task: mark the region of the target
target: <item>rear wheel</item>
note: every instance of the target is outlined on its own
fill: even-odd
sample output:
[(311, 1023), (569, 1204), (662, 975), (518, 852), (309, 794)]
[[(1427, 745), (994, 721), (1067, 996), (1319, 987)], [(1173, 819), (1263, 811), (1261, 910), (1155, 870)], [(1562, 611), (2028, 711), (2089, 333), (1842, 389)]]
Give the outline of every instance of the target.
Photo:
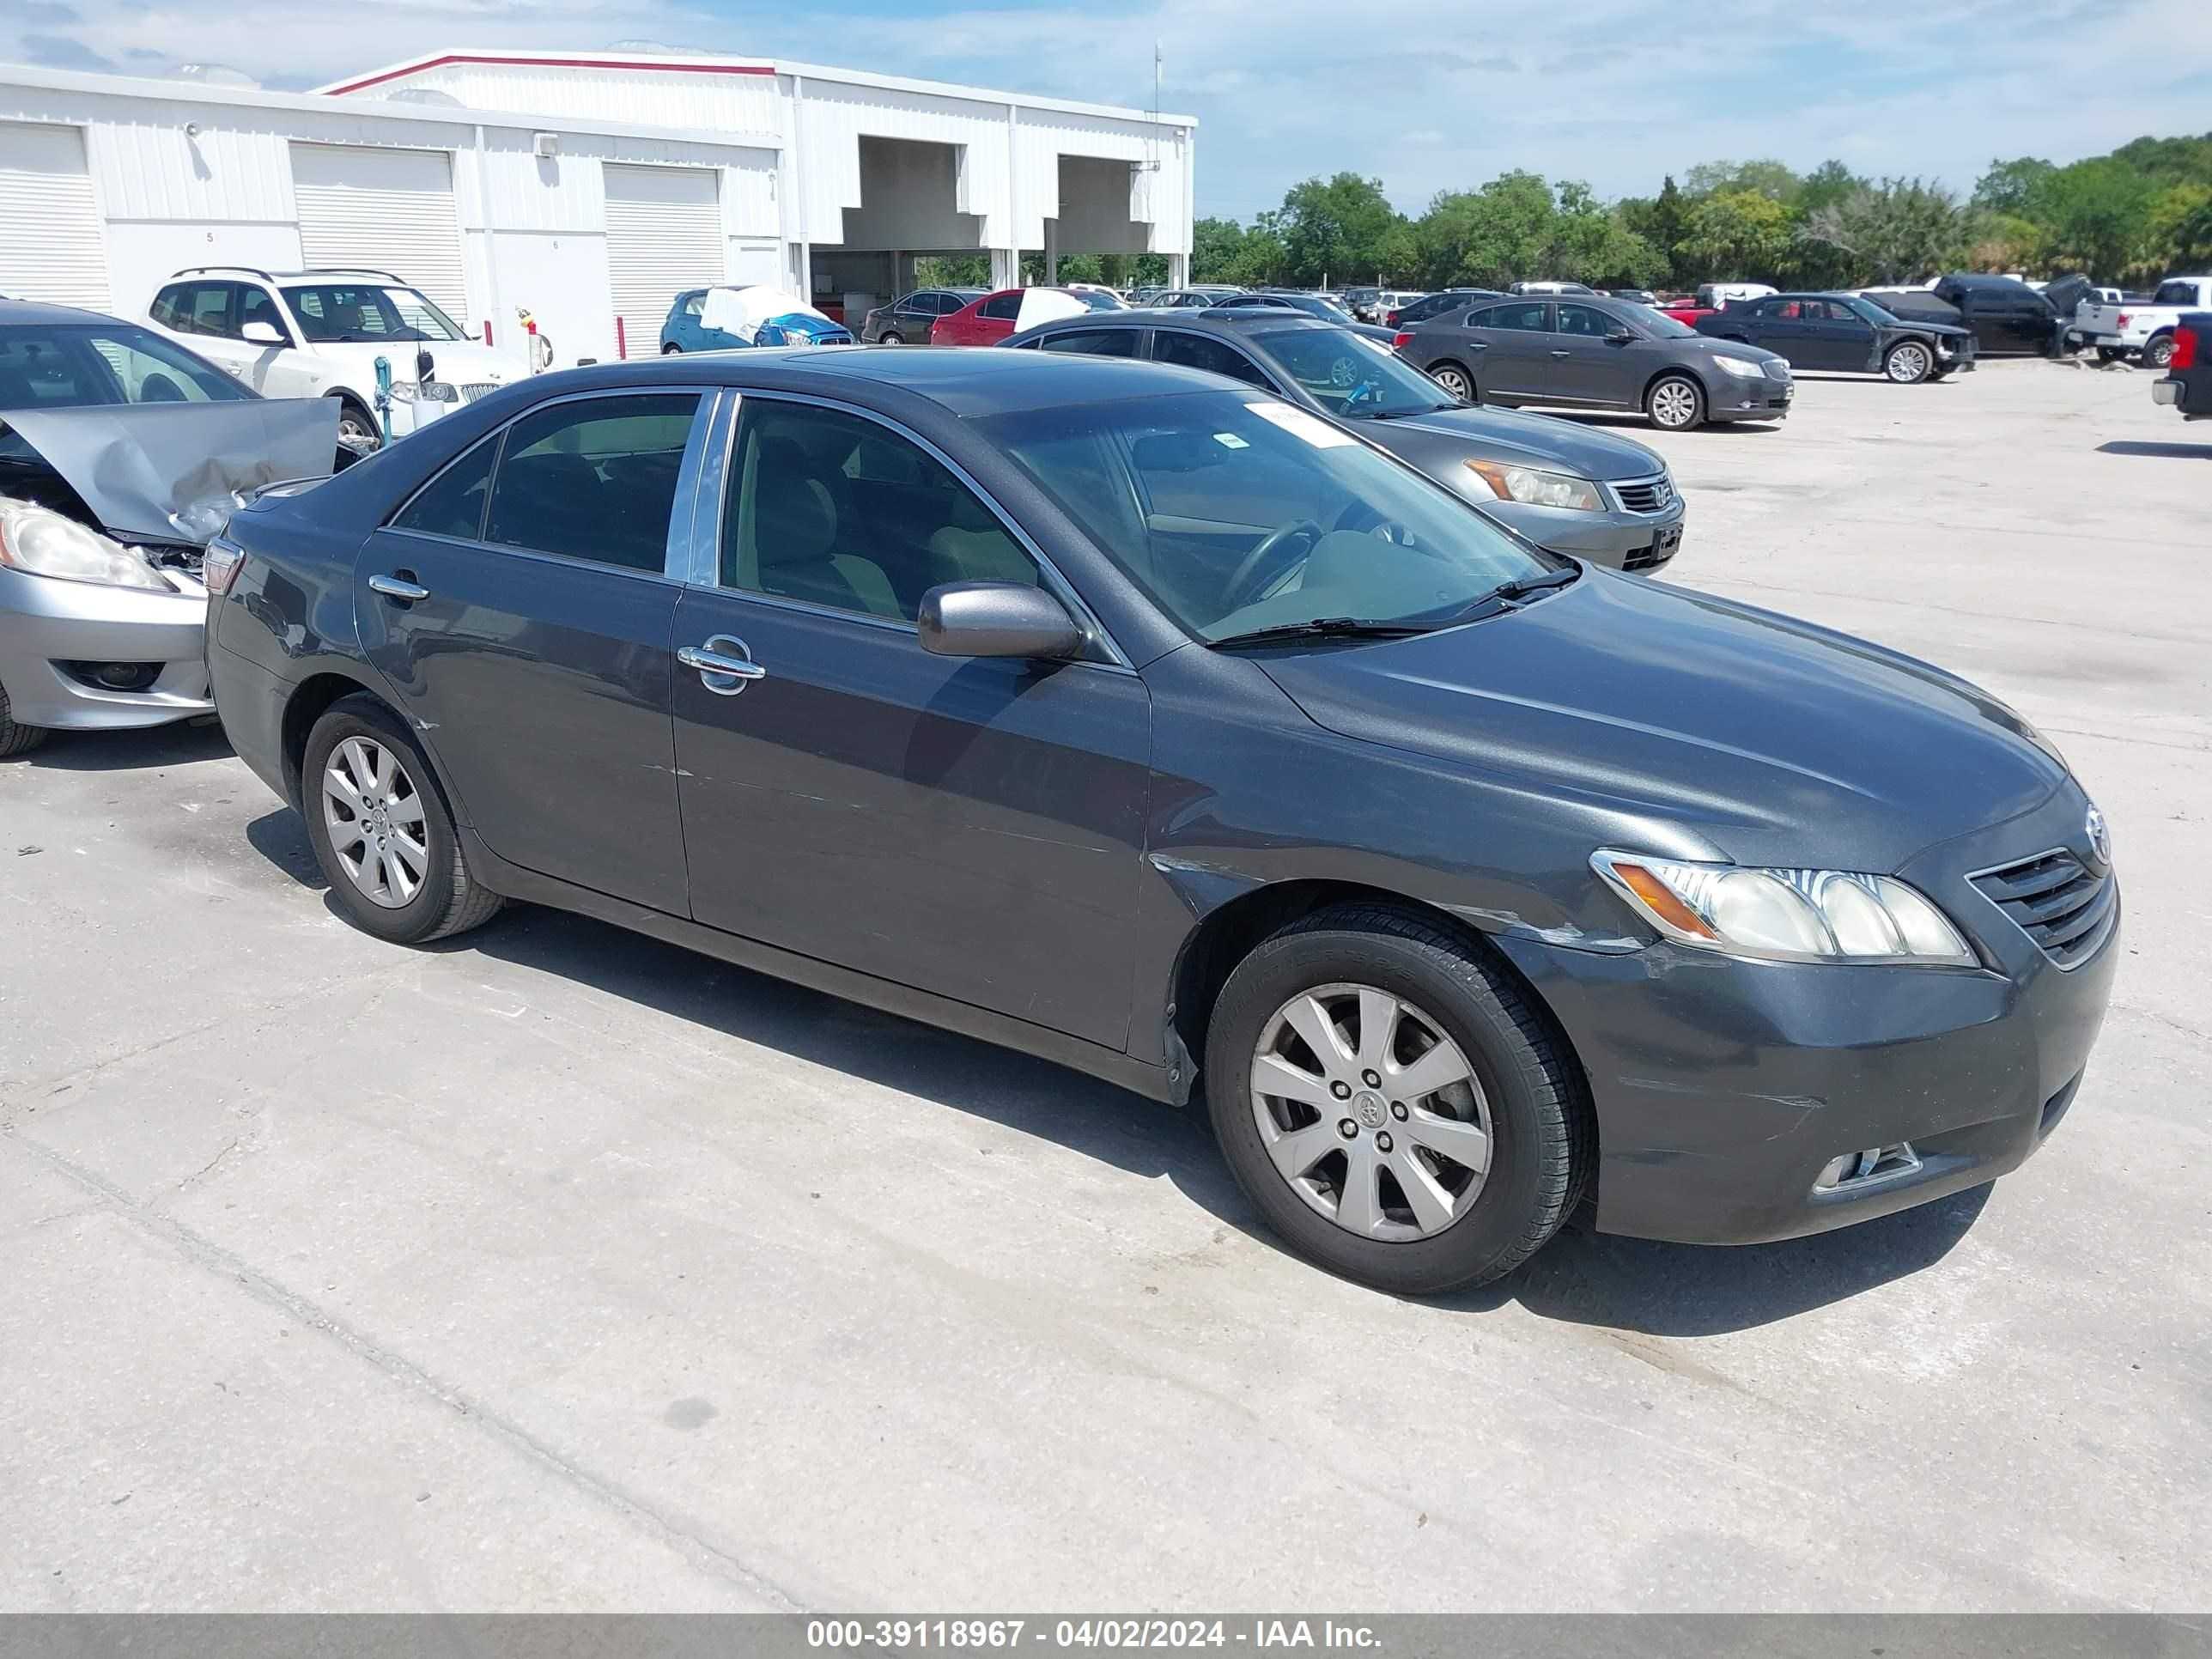
[(1890, 349), (1884, 359), (1884, 374), (1893, 382), (1900, 384), (1916, 384), (1929, 378), (1933, 368), (1933, 356), (1926, 346), (1916, 341), (1908, 340), (1898, 343)]
[(1471, 377), (1466, 370), (1455, 362), (1443, 362), (1432, 366), (1428, 371), (1431, 378), (1449, 395), (1463, 402), (1472, 403), (1476, 400), (1475, 388)]
[(2162, 333), (2152, 337), (2142, 348), (2142, 361), (2147, 367), (2162, 370), (2169, 367), (2173, 353), (2173, 336), (2170, 333)]
[(1421, 1295), (1497, 1278), (1512, 1270), (1548, 1240), (1567, 1212), (1593, 1152), (1571, 1064), (1522, 990), (1452, 933), (1408, 913), (1384, 906), (1346, 905), (1320, 913), (1261, 944), (1230, 976), (1212, 1017), (1205, 1075), (1210, 1115), (1226, 1158), (1243, 1189), (1296, 1250), (1331, 1270), (1389, 1291)]
[(1702, 389), (1690, 375), (1674, 374), (1665, 375), (1653, 384), (1646, 396), (1646, 414), (1654, 425), (1667, 430), (1688, 430), (1701, 423), (1705, 416), (1705, 397)]
[(662, 350), (662, 355), (680, 355), (682, 349), (679, 344), (674, 342), (670, 342), (664, 344)]
[(49, 734), (48, 729), (18, 723), (12, 719), (9, 702), (3, 687), (0, 687), (0, 758), (10, 757), (27, 752), (41, 744)]
[(379, 938), (405, 944), (425, 943), (476, 927), (500, 909), (502, 900), (472, 878), (454, 826), (423, 752), (403, 721), (382, 703), (368, 696), (350, 696), (334, 702), (313, 726), (302, 761), (302, 792), (310, 842), (337, 904), (354, 925)]
[(896, 331), (887, 331), (879, 337), (879, 343), (894, 346), (904, 343), (902, 336)]

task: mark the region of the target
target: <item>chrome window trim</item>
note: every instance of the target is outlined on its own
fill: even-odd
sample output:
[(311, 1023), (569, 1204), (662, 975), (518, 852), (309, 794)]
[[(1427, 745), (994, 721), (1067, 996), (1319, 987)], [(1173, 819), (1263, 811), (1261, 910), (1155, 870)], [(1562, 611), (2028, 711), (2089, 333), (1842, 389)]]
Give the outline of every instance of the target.
[(711, 529), (702, 538), (695, 536), (695, 550), (703, 539), (708, 564), (696, 586), (788, 609), (865, 621), (918, 636), (917, 625), (902, 618), (886, 618), (719, 583), (720, 526), (730, 507), (729, 494), (736, 478), (732, 459), (736, 433), (746, 399), (805, 404), (868, 421), (912, 443), (947, 469), (984, 506), (1038, 568), (1044, 586), (1070, 609), (1086, 638), (1104, 650), (1110, 659), (1103, 663), (1079, 659), (1081, 665), (1110, 667), (1133, 673), (1134, 665), (1078, 591), (1024, 529), (961, 464), (926, 437), (892, 416), (811, 393), (730, 387), (729, 416), (720, 461), (720, 493), (711, 516)]

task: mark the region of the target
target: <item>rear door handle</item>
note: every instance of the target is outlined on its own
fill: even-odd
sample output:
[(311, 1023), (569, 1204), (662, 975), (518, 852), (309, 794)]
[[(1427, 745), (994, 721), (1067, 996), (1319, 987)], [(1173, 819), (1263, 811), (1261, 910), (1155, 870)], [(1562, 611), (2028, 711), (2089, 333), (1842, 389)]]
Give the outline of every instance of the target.
[(423, 600), (432, 596), (430, 590), (399, 575), (389, 574), (375, 574), (368, 578), (368, 584), (371, 590), (391, 599), (409, 602)]
[(746, 684), (767, 678), (767, 671), (751, 659), (749, 648), (742, 640), (726, 634), (711, 636), (703, 645), (682, 647), (675, 653), (679, 664), (699, 672), (705, 688), (719, 695), (736, 696)]

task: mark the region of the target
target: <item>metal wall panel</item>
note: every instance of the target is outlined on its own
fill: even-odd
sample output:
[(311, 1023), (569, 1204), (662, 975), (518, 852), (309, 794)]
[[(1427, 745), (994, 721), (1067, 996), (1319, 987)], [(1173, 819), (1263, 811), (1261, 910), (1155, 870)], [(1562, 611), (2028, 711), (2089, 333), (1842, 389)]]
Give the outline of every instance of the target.
[(749, 137), (779, 131), (780, 112), (773, 73), (720, 70), (649, 68), (609, 69), (548, 64), (499, 64), (459, 63), (432, 66), (353, 96), (386, 97), (400, 84), (445, 91), (471, 108), (554, 113)]
[(71, 125), (0, 123), (0, 295), (106, 311), (109, 302), (108, 270), (102, 223), (98, 211), (82, 131)]
[(630, 357), (651, 356), (659, 351), (659, 331), (677, 293), (725, 280), (728, 258), (719, 197), (719, 169), (609, 165), (604, 167), (608, 263), (614, 313), (622, 320), (624, 349)]
[(465, 326), (470, 314), (449, 155), (443, 151), (294, 143), (290, 155), (303, 258), (310, 267), (363, 267), (388, 271), (421, 291)]

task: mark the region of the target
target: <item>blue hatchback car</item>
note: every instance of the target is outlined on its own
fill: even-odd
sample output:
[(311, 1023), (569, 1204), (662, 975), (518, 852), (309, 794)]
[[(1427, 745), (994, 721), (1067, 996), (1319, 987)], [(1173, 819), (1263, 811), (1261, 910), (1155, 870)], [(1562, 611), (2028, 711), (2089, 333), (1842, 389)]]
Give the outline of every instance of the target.
[(841, 325), (824, 318), (796, 312), (768, 319), (761, 324), (755, 338), (749, 340), (727, 330), (708, 326), (703, 320), (709, 289), (703, 288), (683, 292), (677, 296), (661, 330), (660, 348), (663, 354), (742, 349), (755, 345), (855, 344), (854, 336)]

